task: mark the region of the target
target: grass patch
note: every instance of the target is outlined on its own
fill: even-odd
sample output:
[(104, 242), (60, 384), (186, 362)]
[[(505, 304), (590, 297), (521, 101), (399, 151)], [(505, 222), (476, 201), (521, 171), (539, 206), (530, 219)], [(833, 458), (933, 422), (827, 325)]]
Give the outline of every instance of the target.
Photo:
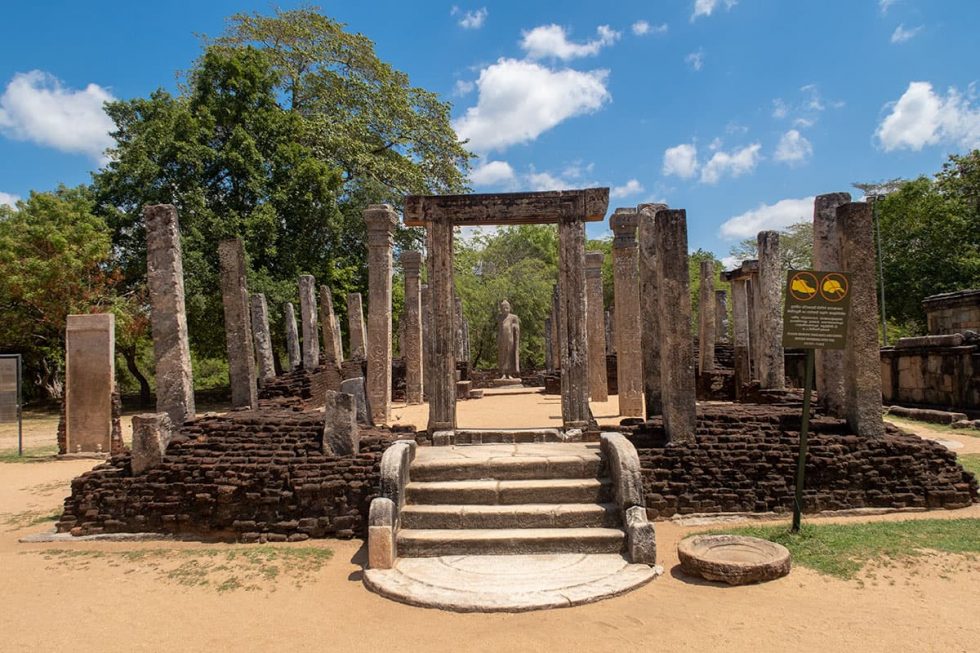
[(965, 454), (957, 456), (957, 462), (980, 479), (980, 454)]
[(88, 567), (88, 560), (100, 560), (100, 564), (113, 567), (122, 567), (127, 575), (141, 570), (151, 572), (160, 580), (181, 586), (207, 588), (218, 592), (266, 590), (273, 591), (279, 582), (290, 582), (296, 587), (300, 587), (311, 579), (332, 557), (332, 550), (320, 547), (268, 546), (245, 545), (236, 547), (177, 549), (152, 548), (115, 551), (52, 548), (29, 553), (40, 553), (46, 560), (75, 569)]
[(914, 432), (918, 429), (924, 427), (934, 431), (942, 432), (950, 435), (954, 435), (976, 437), (980, 437), (980, 431), (973, 429), (954, 429), (950, 425), (909, 419), (892, 415), (886, 415), (884, 419), (893, 423), (898, 426)]
[(22, 456), (18, 455), (17, 448), (0, 450), (0, 463), (22, 463), (41, 462), (45, 461), (58, 453), (57, 445), (48, 445), (40, 447), (25, 448)]
[(916, 557), (929, 550), (959, 554), (980, 553), (980, 519), (955, 519), (951, 520), (916, 520), (851, 524), (804, 524), (799, 534), (791, 534), (786, 526), (752, 526), (723, 531), (714, 531), (757, 537), (781, 544), (790, 550), (794, 564), (798, 564), (841, 579), (853, 579), (868, 563), (892, 561)]
[(7, 530), (16, 530), (29, 527), (48, 522), (60, 520), (62, 514), (62, 510), (58, 509), (52, 512), (28, 511), (17, 513), (4, 513), (0, 514), (0, 524), (9, 527)]

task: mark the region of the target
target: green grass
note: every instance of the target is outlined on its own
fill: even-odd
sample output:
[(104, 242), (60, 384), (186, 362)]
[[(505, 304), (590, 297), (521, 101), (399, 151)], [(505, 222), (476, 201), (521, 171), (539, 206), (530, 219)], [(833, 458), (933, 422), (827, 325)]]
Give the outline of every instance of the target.
[(886, 414), (885, 419), (892, 422), (898, 426), (913, 431), (920, 427), (926, 427), (930, 429), (952, 435), (975, 437), (980, 437), (980, 430), (972, 429), (954, 429), (950, 425), (910, 419)]
[(980, 479), (980, 454), (963, 454), (957, 456), (957, 460), (966, 470), (971, 472)]
[(19, 463), (42, 462), (47, 460), (58, 453), (58, 449), (56, 445), (48, 445), (39, 447), (25, 448), (23, 452), (23, 456), (19, 456), (17, 448), (0, 450), (0, 463)]
[(799, 534), (791, 534), (787, 526), (750, 526), (722, 532), (758, 537), (781, 544), (790, 550), (794, 564), (798, 564), (841, 579), (853, 579), (868, 563), (892, 561), (918, 557), (928, 550), (960, 554), (980, 554), (980, 519), (955, 519), (951, 520), (915, 520), (850, 524), (805, 524)]

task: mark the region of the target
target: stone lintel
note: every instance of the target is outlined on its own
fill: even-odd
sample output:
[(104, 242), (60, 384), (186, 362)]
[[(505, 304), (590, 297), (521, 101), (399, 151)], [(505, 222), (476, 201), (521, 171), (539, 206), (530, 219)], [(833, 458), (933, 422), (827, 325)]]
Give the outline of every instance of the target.
[(564, 220), (600, 221), (604, 219), (609, 199), (609, 188), (590, 188), (585, 189), (537, 192), (426, 196), (414, 195), (406, 197), (404, 212), (404, 222), (406, 226), (425, 226), (426, 222), (433, 222), (447, 220), (456, 225), (469, 226), (482, 225), (551, 224)]

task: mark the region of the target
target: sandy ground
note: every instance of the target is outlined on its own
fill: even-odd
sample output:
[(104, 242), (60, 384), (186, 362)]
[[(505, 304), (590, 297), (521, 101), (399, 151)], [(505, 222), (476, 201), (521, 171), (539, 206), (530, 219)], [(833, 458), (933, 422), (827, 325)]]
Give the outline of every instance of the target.
[[(974, 651), (980, 640), (976, 606), (980, 598), (980, 562), (973, 558), (938, 554), (869, 568), (859, 580), (841, 581), (798, 566), (788, 577), (764, 585), (730, 588), (687, 579), (679, 572), (675, 549), (679, 539), (699, 528), (657, 523), (658, 550), (666, 574), (636, 592), (592, 605), (528, 614), (464, 615), (407, 607), (366, 592), (360, 581), (365, 554), (360, 541), (321, 541), (274, 547), (302, 551), (313, 547), (331, 549), (335, 555), (320, 568), (306, 572), (281, 565), (275, 575), (246, 561), (240, 552), (259, 551), (255, 546), (172, 542), (19, 544), (16, 538), (49, 528), (50, 523), (28, 523), (57, 511), (73, 477), (94, 465), (93, 460), (0, 464), (0, 650), (145, 651), (389, 650), (394, 651), (613, 651), (638, 650), (701, 651), (716, 649), (739, 651)], [(538, 426), (558, 413), (557, 398), (522, 396), (460, 403), (461, 422), (468, 426)], [(865, 517), (861, 519), (980, 518), (980, 504), (964, 510)], [(251, 589), (218, 589), (222, 580), (244, 578)]]

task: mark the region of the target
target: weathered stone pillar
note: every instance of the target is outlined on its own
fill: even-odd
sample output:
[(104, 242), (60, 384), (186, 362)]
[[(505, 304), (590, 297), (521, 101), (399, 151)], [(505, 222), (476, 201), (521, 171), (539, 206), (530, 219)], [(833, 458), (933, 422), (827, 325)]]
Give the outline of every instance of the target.
[(327, 285), (321, 285), (319, 294), (320, 298), (319, 308), (325, 360), (339, 366), (344, 361), (340, 327), (333, 308), (332, 292)]
[(302, 362), (304, 369), (311, 371), (319, 366), (320, 351), (319, 346), (319, 334), (317, 328), (317, 321), (316, 286), (314, 277), (310, 275), (300, 275), (299, 280), (300, 308), (302, 336)]
[(636, 234), (638, 219), (638, 210), (618, 208), (610, 218), (610, 225), (614, 233), (612, 254), (614, 271), (614, 292), (617, 345), (617, 375), (619, 414), (628, 417), (642, 417), (644, 409), (643, 390), (640, 309)]
[[(841, 271), (841, 244), (837, 214), (838, 207), (851, 201), (851, 194), (844, 192), (820, 195), (815, 198), (813, 218), (813, 269), (821, 271)], [(827, 350), (817, 349), (815, 353), (815, 375), (817, 395), (821, 407), (827, 414), (841, 418), (845, 416), (844, 403), (844, 352), (840, 350)]]
[(607, 355), (615, 353), (614, 332), (614, 325), (611, 311), (607, 310), (604, 315), (605, 325), (605, 349)]
[(587, 428), (592, 420), (589, 404), (587, 319), (586, 312), (585, 252), (586, 232), (584, 211), (582, 216), (562, 216), (559, 222), (559, 261), (560, 286), (561, 358), (563, 402), (563, 425), (567, 428)]
[(760, 311), (758, 318), (760, 323), (759, 376), (761, 387), (765, 389), (783, 389), (785, 385), (784, 364), (784, 353), (782, 345), (782, 296), (785, 283), (785, 278), (780, 261), (779, 234), (775, 231), (763, 231), (758, 234)]
[(734, 278), (732, 282), (733, 323), (735, 382), (736, 399), (740, 400), (742, 396), (742, 386), (751, 380), (751, 375), (749, 351), (748, 280), (744, 278)]
[(289, 371), (294, 371), (300, 367), (302, 362), (299, 341), (299, 337), (293, 304), (287, 302), (284, 306), (285, 326), (288, 363)]
[(186, 315), (180, 234), (176, 209), (171, 205), (153, 205), (145, 207), (143, 212), (147, 242), (147, 280), (151, 305), (151, 322), (155, 364), (157, 411), (167, 414), (177, 428), (195, 415), (193, 380)]
[(115, 380), (114, 315), (110, 313), (97, 314), (68, 315), (66, 326), (65, 379), (65, 418), (66, 452), (110, 452), (113, 417), (112, 405)]
[(701, 261), (700, 266), (699, 319), (699, 362), (698, 369), (701, 374), (714, 370), (715, 340), (716, 333), (715, 318), (715, 306), (714, 287), (715, 267), (713, 261)]
[(240, 238), (221, 241), (218, 247), (219, 259), (221, 267), (221, 286), (224, 311), (226, 341), (228, 357), (232, 405), (236, 408), (257, 408), (256, 372), (253, 351), (253, 341), (249, 316), (244, 247)]
[(563, 346), (562, 344), (564, 339), (561, 315), (560, 286), (557, 283), (553, 285), (552, 302), (552, 314), (551, 318), (553, 357), (554, 370), (560, 370)]
[(750, 345), (751, 379), (760, 379), (761, 329), (760, 325), (761, 305), (761, 298), (758, 268), (758, 261), (754, 261), (754, 268), (750, 273), (748, 283), (748, 307), (750, 335)]
[(430, 392), (430, 385), (429, 380), (431, 376), (431, 320), (432, 316), (431, 307), (431, 292), (428, 284), (422, 284), (420, 293), (421, 299), (422, 341), (423, 397), (427, 399)]
[(362, 298), (360, 293), (349, 293), (347, 301), (349, 333), (349, 348), (351, 360), (365, 360), (367, 356), (367, 350), (368, 336), (363, 311)]
[(456, 370), (454, 350), (453, 253), (453, 226), (450, 220), (435, 220), (427, 222), (429, 249), (428, 253), (429, 269), (429, 288), (431, 311), (431, 327), (427, 334), (430, 350), (429, 374), (426, 379), (429, 409), (428, 429), (430, 434), (440, 430), (456, 430)]
[(454, 295), (454, 350), (457, 363), (468, 361), (466, 350), (464, 327), (463, 307), (461, 298)]
[(591, 401), (608, 401), (608, 393), (605, 354), (605, 335), (602, 272), (604, 253), (597, 251), (586, 252), (586, 267), (587, 319), (589, 358), (589, 385)]
[(728, 333), (729, 329), (728, 320), (728, 307), (727, 294), (726, 290), (715, 290), (715, 307), (716, 343), (728, 342)]
[(544, 329), (545, 351), (545, 366), (546, 370), (551, 371), (554, 369), (553, 358), (552, 324), (552, 317), (545, 318)]
[(258, 370), (258, 379), (263, 380), (275, 378), (275, 371), (267, 304), (264, 294), (258, 293), (250, 295), (250, 307), (251, 321), (255, 352)]
[(403, 251), (400, 257), (404, 275), (404, 310), (401, 321), (404, 326), (404, 349), (402, 353), (405, 364), (406, 404), (421, 404), (423, 399), (422, 310), (421, 306), (420, 271), (422, 260), (421, 252), (416, 251)]
[(392, 258), (393, 234), (399, 217), (390, 205), (371, 205), (362, 213), (367, 226), (369, 287), (368, 350), (366, 387), (375, 424), (385, 423), (389, 420), (392, 388), (391, 364), (392, 356), (392, 284), (393, 262)]
[(880, 350), (878, 336), (878, 313), (876, 289), (875, 252), (872, 207), (866, 203), (846, 203), (837, 207), (837, 220), (841, 245), (841, 265), (844, 271), (850, 273), (850, 312), (844, 356), (844, 390), (845, 412), (849, 427), (858, 435), (872, 437), (883, 435)]
[(656, 265), (656, 253), (655, 222), (657, 213), (668, 208), (663, 204), (641, 204), (638, 208), (638, 236), (640, 304), (640, 311), (642, 327), (641, 339), (644, 397), (647, 418), (662, 413), (660, 332), (658, 275)]
[(691, 304), (689, 283), (686, 213), (683, 209), (665, 209), (657, 213), (654, 226), (659, 297), (661, 372), (661, 386), (664, 426), (668, 439), (674, 441), (690, 441), (694, 439), (696, 428), (696, 397), (693, 346), (691, 335)]

